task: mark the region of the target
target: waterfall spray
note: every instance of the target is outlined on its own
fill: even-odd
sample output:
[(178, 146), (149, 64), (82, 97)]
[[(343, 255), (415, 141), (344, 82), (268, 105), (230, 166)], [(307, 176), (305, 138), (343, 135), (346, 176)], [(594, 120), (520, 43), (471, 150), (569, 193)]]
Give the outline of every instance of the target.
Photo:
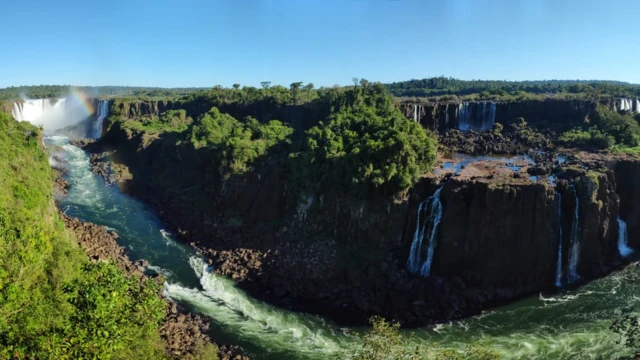
[(577, 266), (579, 258), (580, 242), (580, 236), (579, 213), (579, 199), (576, 190), (574, 186), (571, 187), (575, 196), (575, 206), (574, 217), (571, 230), (571, 240), (569, 258), (569, 281), (577, 281), (580, 277), (577, 272)]
[(619, 252), (622, 257), (626, 257), (630, 255), (633, 251), (628, 245), (628, 239), (627, 226), (626, 222), (619, 218), (617, 218), (618, 228), (618, 246)]
[[(428, 277), (430, 274), (436, 243), (437, 229), (442, 217), (442, 205), (440, 199), (440, 194), (443, 187), (439, 187), (433, 195), (419, 204), (416, 226), (407, 265), (409, 271), (413, 273), (418, 273), (424, 277)], [(428, 228), (429, 242), (427, 250), (426, 258), (423, 259), (423, 240)], [(421, 218), (425, 218), (423, 222), (420, 222)]]
[(557, 288), (562, 286), (562, 244), (563, 240), (562, 223), (562, 200), (560, 192), (556, 192), (556, 201), (558, 220), (558, 232), (559, 236), (558, 255), (556, 276), (556, 280), (555, 284)]
[(100, 101), (97, 110), (97, 116), (93, 126), (92, 133), (92, 137), (96, 138), (100, 138), (102, 134), (103, 124), (104, 119), (108, 116), (108, 110), (109, 106), (108, 101), (104, 100), (105, 101)]

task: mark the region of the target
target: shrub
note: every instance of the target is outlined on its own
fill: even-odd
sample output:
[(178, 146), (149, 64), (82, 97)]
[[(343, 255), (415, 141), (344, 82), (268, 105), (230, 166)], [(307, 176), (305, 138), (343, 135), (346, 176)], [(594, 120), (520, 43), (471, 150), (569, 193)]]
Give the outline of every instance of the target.
[(596, 127), (592, 127), (587, 131), (576, 129), (571, 130), (566, 132), (561, 135), (560, 140), (563, 143), (568, 146), (585, 147), (599, 149), (607, 149), (615, 144), (615, 140), (613, 137), (602, 132)]
[(638, 145), (638, 141), (635, 135), (640, 134), (640, 127), (634, 118), (629, 115), (622, 115), (603, 106), (599, 106), (596, 110), (594, 116), (595, 122), (601, 131), (614, 138), (616, 143), (622, 144), (633, 147)]
[(431, 136), (418, 124), (405, 118), (392, 104), (390, 98), (382, 87), (371, 87), (350, 89), (341, 97), (336, 98), (331, 115), (324, 121), (307, 131), (300, 154), (295, 155), (297, 160), (294, 170), (301, 172), (307, 183), (334, 187), (360, 197), (370, 194), (392, 194), (410, 188), (421, 174), (432, 168), (437, 147), (435, 139)]
[(215, 158), (219, 160), (226, 176), (245, 173), (256, 160), (266, 155), (268, 150), (276, 145), (289, 143), (288, 138), (293, 134), (293, 129), (277, 120), (272, 120), (265, 124), (260, 123), (249, 116), (244, 123), (239, 121), (227, 114), (223, 114), (217, 108), (213, 108), (201, 117), (192, 128), (191, 142), (197, 147), (206, 147), (214, 151)]
[(362, 346), (351, 359), (356, 360), (432, 360), (436, 359), (459, 360), (493, 360), (501, 358), (497, 352), (470, 345), (462, 352), (452, 349), (439, 349), (436, 344), (432, 347), (427, 346), (422, 343), (415, 344), (415, 339), (411, 337), (403, 337), (399, 332), (400, 327), (398, 323), (390, 323), (379, 317), (374, 317), (370, 320), (372, 328), (369, 332), (360, 337)]

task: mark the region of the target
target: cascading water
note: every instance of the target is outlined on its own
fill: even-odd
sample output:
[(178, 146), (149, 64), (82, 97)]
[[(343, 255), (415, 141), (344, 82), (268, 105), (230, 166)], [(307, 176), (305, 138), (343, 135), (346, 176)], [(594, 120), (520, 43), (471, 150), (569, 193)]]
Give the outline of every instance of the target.
[(85, 105), (84, 100), (76, 98), (62, 99), (32, 99), (14, 102), (12, 109), (12, 116), (19, 121), (27, 121), (37, 126), (42, 125), (46, 133), (51, 134), (57, 130), (69, 126), (74, 125), (88, 118), (91, 114), (90, 108)]
[(103, 121), (108, 115), (109, 105), (108, 101), (104, 100), (99, 102), (97, 110), (97, 114), (96, 119), (93, 125), (92, 132), (92, 137), (96, 138), (100, 138), (102, 135)]
[(562, 221), (562, 198), (560, 193), (556, 191), (556, 201), (558, 220), (558, 234), (559, 238), (558, 253), (557, 267), (556, 276), (556, 280), (555, 284), (558, 288), (562, 286), (562, 244), (563, 240)]
[(459, 103), (458, 114), (458, 126), (459, 130), (466, 131), (470, 130), (471, 124), (471, 119), (470, 104), (465, 102), (460, 104)]
[(418, 122), (418, 105), (416, 104), (414, 104), (414, 121)]
[(570, 245), (569, 262), (569, 269), (568, 280), (571, 282), (578, 280), (580, 277), (577, 272), (577, 265), (579, 260), (580, 242), (580, 236), (579, 213), (579, 199), (576, 190), (573, 185), (572, 188), (575, 198), (575, 205), (574, 216), (572, 224), (571, 233)]
[(458, 113), (458, 129), (464, 131), (472, 130), (479, 131), (491, 130), (495, 122), (497, 104), (493, 102), (464, 102), (459, 104)]
[(622, 257), (626, 257), (630, 255), (634, 251), (628, 245), (628, 239), (627, 226), (626, 222), (619, 218), (617, 218), (618, 228), (618, 248), (619, 252)]
[[(434, 194), (419, 205), (416, 226), (407, 265), (408, 270), (413, 273), (418, 273), (424, 277), (428, 277), (430, 274), (431, 267), (436, 244), (437, 229), (442, 217), (442, 205), (440, 199), (440, 194), (443, 187), (439, 187)], [(429, 242), (427, 250), (426, 257), (423, 256), (423, 241), (425, 233), (429, 233)], [(425, 220), (421, 223), (420, 221), (421, 217)]]

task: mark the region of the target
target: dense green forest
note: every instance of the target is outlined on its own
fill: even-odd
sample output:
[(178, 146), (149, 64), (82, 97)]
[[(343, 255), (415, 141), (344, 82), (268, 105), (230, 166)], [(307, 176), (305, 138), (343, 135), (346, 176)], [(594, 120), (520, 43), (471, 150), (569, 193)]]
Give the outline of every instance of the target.
[(110, 263), (92, 264), (58, 218), (53, 203), (53, 172), (49, 165), (46, 153), (40, 144), (40, 130), (24, 122), (19, 123), (0, 111), (0, 359), (154, 359), (167, 358), (157, 329), (164, 315), (165, 303), (158, 295), (159, 285), (152, 281), (124, 277), (122, 272)]
[(630, 96), (640, 96), (640, 85), (614, 81), (588, 80), (557, 80), (523, 81), (461, 80), (444, 77), (439, 77), (390, 83), (386, 85), (394, 96), (401, 97), (427, 97), (449, 95), (462, 96), (466, 95), (479, 94), (483, 97), (496, 96), (531, 94), (583, 94), (594, 93), (598, 95), (606, 95), (623, 97)]
[[(89, 96), (104, 97), (127, 96), (133, 96), (141, 98), (169, 98), (182, 96), (192, 92), (202, 90), (202, 88), (164, 88), (142, 87), (114, 86), (109, 86), (89, 87), (82, 86), (75, 87)], [(68, 95), (71, 85), (40, 85), (38, 86), (31, 86), (9, 87), (0, 89), (0, 101), (15, 100), (20, 99), (25, 97), (33, 99), (40, 98), (63, 97)]]
[[(291, 176), (297, 179), (294, 183), (301, 184), (315, 191), (320, 187), (331, 187), (356, 196), (365, 197), (369, 195), (391, 194), (408, 189), (422, 173), (430, 169), (434, 161), (437, 144), (434, 136), (418, 124), (405, 118), (393, 104), (393, 100), (384, 85), (363, 83), (355, 87), (314, 90), (312, 86), (275, 87), (222, 89), (216, 88), (191, 94), (177, 103), (186, 110), (171, 111), (160, 117), (139, 118), (134, 121), (122, 121), (120, 109), (128, 107), (128, 100), (117, 100), (108, 119), (109, 124), (154, 134), (171, 133), (175, 141), (191, 143), (195, 148), (209, 151), (213, 163), (222, 165), (223, 176), (240, 175), (267, 158), (276, 158), (288, 168)], [(287, 116), (295, 120), (286, 124), (279, 120), (292, 113), (300, 116)]]
[[(442, 76), (438, 77), (384, 84), (394, 97), (434, 97), (449, 96), (477, 98), (502, 98), (556, 94), (574, 95), (581, 97), (592, 95), (599, 96), (616, 96), (621, 97), (640, 96), (640, 85), (617, 81), (595, 80), (550, 80), (528, 81), (462, 80)], [(312, 100), (338, 86), (315, 88), (312, 83), (294, 82), (288, 86), (272, 85), (270, 81), (263, 81), (260, 88), (235, 84), (228, 89), (218, 85), (207, 88), (171, 88), (118, 86), (76, 87), (90, 96), (111, 97), (127, 97), (144, 99), (175, 98), (204, 91), (217, 94), (218, 100), (235, 101), (253, 101), (256, 96), (265, 94), (262, 90), (267, 90), (271, 101), (290, 101), (296, 103), (302, 103)], [(0, 90), (0, 101), (15, 100), (23, 97), (34, 98), (63, 97), (69, 92), (70, 85), (41, 85), (33, 86), (8, 87)], [(356, 86), (369, 84), (366, 79), (351, 79)]]

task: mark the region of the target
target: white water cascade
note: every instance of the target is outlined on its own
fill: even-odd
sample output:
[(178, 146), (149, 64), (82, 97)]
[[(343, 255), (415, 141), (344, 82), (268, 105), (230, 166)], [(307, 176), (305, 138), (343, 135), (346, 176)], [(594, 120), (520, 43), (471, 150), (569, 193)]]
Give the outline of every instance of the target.
[(560, 193), (556, 191), (556, 199), (558, 219), (559, 237), (558, 255), (556, 276), (556, 280), (555, 284), (557, 288), (562, 286), (562, 244), (563, 240), (562, 221), (562, 198)]
[(42, 125), (46, 133), (52, 133), (57, 130), (69, 126), (74, 125), (84, 120), (90, 115), (87, 111), (82, 101), (72, 98), (68, 99), (62, 98), (60, 99), (32, 99), (14, 102), (12, 110), (12, 116), (19, 121), (27, 121), (34, 125), (38, 126)]
[(577, 272), (577, 266), (579, 258), (580, 242), (580, 236), (579, 213), (579, 199), (576, 192), (575, 187), (572, 186), (572, 189), (575, 196), (575, 206), (574, 217), (571, 230), (570, 248), (569, 259), (569, 274), (568, 281), (577, 281), (580, 277)]
[(92, 137), (96, 138), (100, 138), (102, 134), (103, 123), (104, 119), (108, 116), (109, 105), (108, 101), (104, 100), (99, 102), (99, 104), (97, 108), (97, 112), (96, 119), (93, 125), (92, 132)]
[(613, 105), (614, 111), (624, 111), (633, 112), (637, 113), (640, 112), (640, 99), (636, 98), (635, 99), (629, 98), (618, 98), (613, 101)]
[[(417, 218), (416, 227), (411, 247), (407, 266), (409, 271), (413, 273), (418, 273), (424, 277), (428, 277), (430, 273), (436, 242), (437, 229), (442, 217), (442, 204), (440, 200), (440, 195), (443, 187), (439, 187), (432, 196), (428, 198), (419, 205)], [(425, 233), (429, 233), (429, 242), (427, 250), (426, 257), (423, 256), (423, 242)], [(425, 220), (421, 223), (421, 218)]]
[(458, 126), (459, 130), (466, 131), (472, 130), (479, 131), (491, 130), (495, 122), (497, 104), (493, 102), (464, 102), (458, 105)]
[(418, 105), (416, 104), (414, 104), (414, 121), (418, 122)]
[(619, 218), (617, 218), (618, 228), (618, 248), (619, 252), (622, 257), (626, 257), (630, 255), (633, 251), (628, 245), (628, 239), (627, 226), (626, 222)]

